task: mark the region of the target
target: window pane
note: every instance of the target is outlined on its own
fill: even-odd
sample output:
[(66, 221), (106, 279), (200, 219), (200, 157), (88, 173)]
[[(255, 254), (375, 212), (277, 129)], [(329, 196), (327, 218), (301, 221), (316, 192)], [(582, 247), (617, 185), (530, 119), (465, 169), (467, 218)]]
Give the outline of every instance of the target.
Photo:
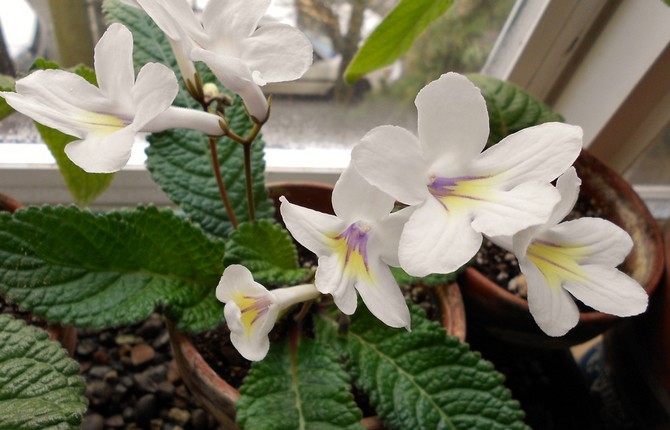
[(650, 147), (626, 172), (624, 176), (632, 183), (638, 185), (670, 185), (670, 126), (668, 126), (658, 139)]
[[(282, 16), (289, 22), (294, 21), (308, 35), (315, 48), (315, 62), (303, 78), (295, 82), (271, 85), (266, 88), (268, 94), (273, 94), (273, 106), (270, 120), (264, 128), (265, 139), (270, 147), (287, 148), (350, 148), (373, 127), (390, 124), (416, 131), (416, 113), (413, 101), (417, 93), (423, 86), (449, 71), (466, 73), (480, 70), (500, 31), (515, 1), (456, 0), (450, 10), (421, 35), (404, 58), (390, 66), (365, 77), (351, 86), (340, 86), (343, 58), (347, 61), (358, 47), (359, 41), (367, 37), (396, 2), (379, 0), (289, 0), (275, 2), (290, 11), (294, 4), (299, 4), (293, 15), (287, 11)], [(349, 28), (353, 28), (354, 36), (346, 36)], [(356, 17), (362, 17), (360, 24)]]

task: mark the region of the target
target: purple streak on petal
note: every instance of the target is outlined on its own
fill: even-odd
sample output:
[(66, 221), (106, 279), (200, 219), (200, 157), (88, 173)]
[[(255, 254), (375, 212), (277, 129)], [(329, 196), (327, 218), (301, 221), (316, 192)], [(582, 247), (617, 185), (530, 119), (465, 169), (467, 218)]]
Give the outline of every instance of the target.
[(484, 179), (488, 178), (488, 176), (461, 176), (452, 178), (434, 177), (428, 187), (429, 191), (440, 203), (447, 211), (448, 209), (445, 203), (442, 199), (448, 197), (456, 197), (473, 200), (482, 200), (479, 198), (474, 196), (462, 194), (458, 194), (457, 190), (460, 182)]
[(335, 237), (336, 240), (344, 240), (347, 246), (347, 249), (345, 259), (345, 266), (349, 261), (350, 257), (353, 252), (358, 252), (362, 257), (367, 272), (369, 272), (367, 252), (367, 243), (369, 236), (368, 234), (370, 229), (368, 225), (360, 222), (357, 222), (352, 224), (342, 233)]
[(253, 300), (252, 304), (240, 310), (242, 314), (251, 311), (257, 311), (257, 314), (252, 321), (252, 325), (260, 318), (268, 312), (270, 306), (274, 303), (268, 297), (264, 296), (244, 296), (245, 299), (249, 299)]

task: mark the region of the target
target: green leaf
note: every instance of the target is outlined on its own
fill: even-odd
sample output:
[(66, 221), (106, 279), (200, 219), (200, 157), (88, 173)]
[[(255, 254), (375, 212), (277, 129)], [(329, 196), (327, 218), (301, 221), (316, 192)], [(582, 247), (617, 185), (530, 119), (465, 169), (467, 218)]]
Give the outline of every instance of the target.
[(367, 73), (391, 64), (407, 51), (418, 36), (434, 21), (450, 8), (453, 2), (452, 0), (402, 0), (378, 26), (355, 55), (345, 72), (345, 79), (348, 83), (352, 83)]
[(408, 274), (401, 268), (390, 267), (392, 273), (399, 285), (408, 284), (415, 284), (419, 283), (426, 286), (432, 287), (453, 282), (458, 277), (459, 271), (447, 274), (432, 274), (422, 277), (415, 277)]
[(335, 353), (326, 346), (309, 339), (302, 339), (292, 345), (290, 340), (273, 343), (269, 354), (263, 361), (254, 363), (240, 390), (241, 396), (237, 403), (237, 424), (245, 430), (318, 430), (365, 429), (360, 425), (361, 413), (356, 406), (350, 390), (349, 378), (342, 368)]
[[(394, 429), (427, 429), (478, 429), (495, 430), (526, 429), (518, 402), (512, 399), (509, 391), (503, 385), (503, 376), (494, 370), (493, 366), (456, 339), (447, 335), (437, 323), (427, 320), (419, 307), (412, 306), (412, 332), (386, 327), (365, 309), (358, 309), (351, 321), (346, 337), (350, 371), (356, 385), (367, 393), (378, 414)], [(317, 337), (332, 337), (338, 326), (332, 318), (324, 316), (317, 324)]]
[(57, 342), (50, 340), (45, 331), (27, 325), (22, 321), (14, 319), (8, 315), (0, 315), (0, 430), (55, 430), (78, 429), (87, 405), (85, 380), (79, 375), (79, 364), (68, 357), (66, 352)]
[[(154, 180), (181, 209), (207, 232), (217, 237), (225, 238), (232, 229), (229, 219), (222, 202), (213, 172), (208, 137), (201, 133), (188, 130), (176, 129), (154, 135), (149, 139), (151, 146), (147, 150), (147, 166)], [(161, 31), (143, 11), (127, 7), (115, 1), (107, 1), (104, 6), (108, 17), (112, 22), (121, 22), (132, 31), (134, 39), (134, 61), (137, 69), (148, 62), (158, 62), (171, 67), (179, 77), (179, 70), (169, 43)], [(216, 145), (223, 178), (237, 220), (241, 222), (249, 220), (244, 175), (242, 145), (227, 138), (220, 138)], [(274, 211), (264, 187), (265, 176), (264, 143), (259, 136), (252, 145), (253, 188), (257, 219), (272, 218)], [(247, 135), (252, 128), (252, 122), (247, 116), (240, 98), (234, 96), (234, 105), (225, 110), (230, 128), (241, 136)], [(179, 106), (200, 109), (199, 105), (188, 95), (183, 83), (174, 103)], [(200, 66), (199, 71), (204, 82), (214, 82), (221, 87), (209, 69)]]
[(492, 146), (507, 136), (528, 127), (552, 121), (563, 122), (563, 117), (522, 89), (510, 83), (481, 75), (469, 75), (468, 77), (475, 85), (479, 87), (486, 102), (489, 116), (490, 135), (486, 147)]
[[(56, 130), (35, 122), (37, 128), (42, 138), (56, 161), (66, 185), (77, 204), (84, 206), (91, 204), (98, 196), (108, 188), (115, 174), (94, 174), (86, 172), (76, 165), (66, 156), (64, 149), (67, 144), (78, 139)], [(97, 86), (97, 81), (93, 70), (82, 64), (70, 70), (74, 73), (82, 77), (92, 84)], [(57, 63), (38, 58), (31, 66), (31, 70), (60, 69)]]
[(214, 292), (222, 271), (223, 242), (209, 240), (202, 231), (168, 210), (149, 207), (98, 214), (72, 207), (32, 207), (9, 214), (0, 214), (0, 295), (50, 321), (100, 328), (135, 322), (146, 318), (159, 306), (165, 306), (170, 316), (185, 330), (197, 331), (212, 328), (222, 321), (222, 305), (216, 301)]
[[(14, 91), (15, 85), (15, 81), (13, 77), (6, 75), (0, 75), (0, 91)], [(8, 104), (4, 98), (0, 97), (0, 120), (5, 118), (15, 111), (9, 104)]]
[(98, 174), (88, 173), (73, 163), (67, 156), (64, 151), (65, 145), (78, 139), (38, 123), (35, 123), (42, 139), (46, 144), (57, 163), (60, 172), (75, 202), (80, 205), (85, 206), (89, 205), (102, 193), (108, 188), (114, 178), (114, 174)]
[[(151, 146), (147, 150), (147, 166), (153, 178), (173, 201), (195, 222), (199, 224), (206, 232), (220, 238), (226, 238), (233, 229), (222, 202), (212, 169), (212, 165), (207, 137), (198, 132), (185, 130), (170, 130), (150, 137)], [(244, 177), (243, 158), (243, 147), (227, 139), (219, 139), (217, 143), (219, 162), (229, 198), (238, 222), (249, 221)], [(273, 217), (274, 209), (267, 197), (263, 179), (265, 164), (263, 158), (263, 143), (259, 140), (253, 143), (252, 156), (252, 168), (254, 176), (254, 199), (256, 203), (256, 219), (269, 219)]]
[(298, 268), (297, 251), (291, 237), (286, 230), (277, 224), (266, 221), (260, 221), (253, 223), (245, 223), (232, 233), (226, 247), (225, 267), (231, 264), (240, 264), (248, 268), (253, 274), (255, 281), (267, 286), (274, 285), (292, 285), (301, 281), (309, 274), (309, 270)]

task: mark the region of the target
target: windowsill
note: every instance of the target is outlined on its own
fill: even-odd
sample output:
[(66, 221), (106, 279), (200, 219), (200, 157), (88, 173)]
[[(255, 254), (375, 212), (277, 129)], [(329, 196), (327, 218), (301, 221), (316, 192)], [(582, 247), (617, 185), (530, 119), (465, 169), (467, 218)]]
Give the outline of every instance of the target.
[[(64, 204), (71, 203), (72, 199), (62, 180), (54, 160), (45, 144), (22, 143), (18, 144), (2, 143), (0, 147), (0, 192), (10, 195), (25, 204)], [(267, 148), (266, 153), (266, 181), (270, 183), (287, 181), (316, 182), (334, 184), (339, 175), (349, 162), (350, 149), (283, 149)], [(130, 161), (126, 167), (117, 173), (111, 186), (95, 203), (95, 208), (104, 208), (132, 206), (138, 203), (152, 203), (158, 205), (171, 205), (170, 200), (151, 179), (149, 173), (144, 166), (146, 143), (139, 143), (134, 146)]]
[[(11, 144), (0, 144), (0, 192), (10, 195), (25, 204), (64, 204), (73, 202), (61, 178), (54, 160), (44, 144)], [(304, 181), (334, 184), (342, 170), (348, 165), (350, 154), (350, 149), (284, 149), (266, 148), (267, 182)], [(151, 203), (159, 205), (171, 205), (170, 200), (151, 179), (143, 163), (145, 158), (143, 144), (136, 144), (128, 165), (116, 175), (111, 187), (96, 201), (95, 208), (106, 208), (126, 206), (132, 206), (138, 203)], [(637, 185), (633, 187), (643, 199), (656, 219), (663, 220), (670, 218), (670, 187), (662, 185)]]

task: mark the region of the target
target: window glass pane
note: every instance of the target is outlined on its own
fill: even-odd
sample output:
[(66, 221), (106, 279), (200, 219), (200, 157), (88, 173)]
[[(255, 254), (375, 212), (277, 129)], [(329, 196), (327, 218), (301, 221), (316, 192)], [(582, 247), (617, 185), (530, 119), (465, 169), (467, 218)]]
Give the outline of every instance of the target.
[[(264, 128), (265, 139), (270, 147), (289, 148), (350, 148), (373, 127), (389, 124), (402, 126), (412, 131), (416, 130), (416, 113), (413, 102), (418, 90), (447, 71), (476, 72), (481, 68), (515, 0), (490, 1), (484, 0), (455, 0), (451, 9), (420, 36), (411, 49), (403, 58), (392, 65), (365, 77), (351, 86), (338, 85), (342, 74), (341, 61), (348, 61), (359, 45), (397, 2), (378, 0), (286, 0), (275, 2), (277, 15), (288, 22), (295, 23), (308, 35), (315, 48), (315, 62), (303, 78), (294, 82), (270, 85), (265, 90), (274, 97), (271, 119)], [(350, 26), (355, 36), (345, 36)], [(362, 17), (359, 26), (356, 17)]]
[[(418, 90), (447, 71), (476, 72), (481, 68), (515, 0), (455, 0), (450, 10), (419, 37), (411, 49), (403, 58), (392, 65), (365, 77), (352, 86), (341, 85), (342, 63), (348, 62), (362, 42), (398, 2), (394, 0), (273, 0), (268, 13), (276, 19), (299, 27), (308, 35), (314, 47), (314, 63), (302, 79), (294, 82), (268, 85), (265, 93), (273, 95), (272, 115), (262, 131), (269, 148), (350, 148), (367, 132), (376, 126), (390, 124), (402, 126), (412, 131), (416, 131), (416, 113), (413, 102)], [(52, 57), (52, 38), (44, 36), (49, 26), (37, 25), (37, 16), (25, 0), (0, 1), (0, 14), (5, 35), (18, 70), (25, 72), (35, 56)], [(15, 113), (0, 124), (0, 139), (5, 142), (39, 142), (39, 137), (30, 120)], [(100, 15), (101, 0), (87, 0), (92, 38), (98, 37), (104, 29)], [(188, 0), (196, 10), (202, 10), (207, 0)], [(15, 27), (4, 23), (21, 23)]]
[(626, 171), (625, 176), (627, 180), (636, 185), (670, 185), (670, 125), (662, 134), (638, 160)]

